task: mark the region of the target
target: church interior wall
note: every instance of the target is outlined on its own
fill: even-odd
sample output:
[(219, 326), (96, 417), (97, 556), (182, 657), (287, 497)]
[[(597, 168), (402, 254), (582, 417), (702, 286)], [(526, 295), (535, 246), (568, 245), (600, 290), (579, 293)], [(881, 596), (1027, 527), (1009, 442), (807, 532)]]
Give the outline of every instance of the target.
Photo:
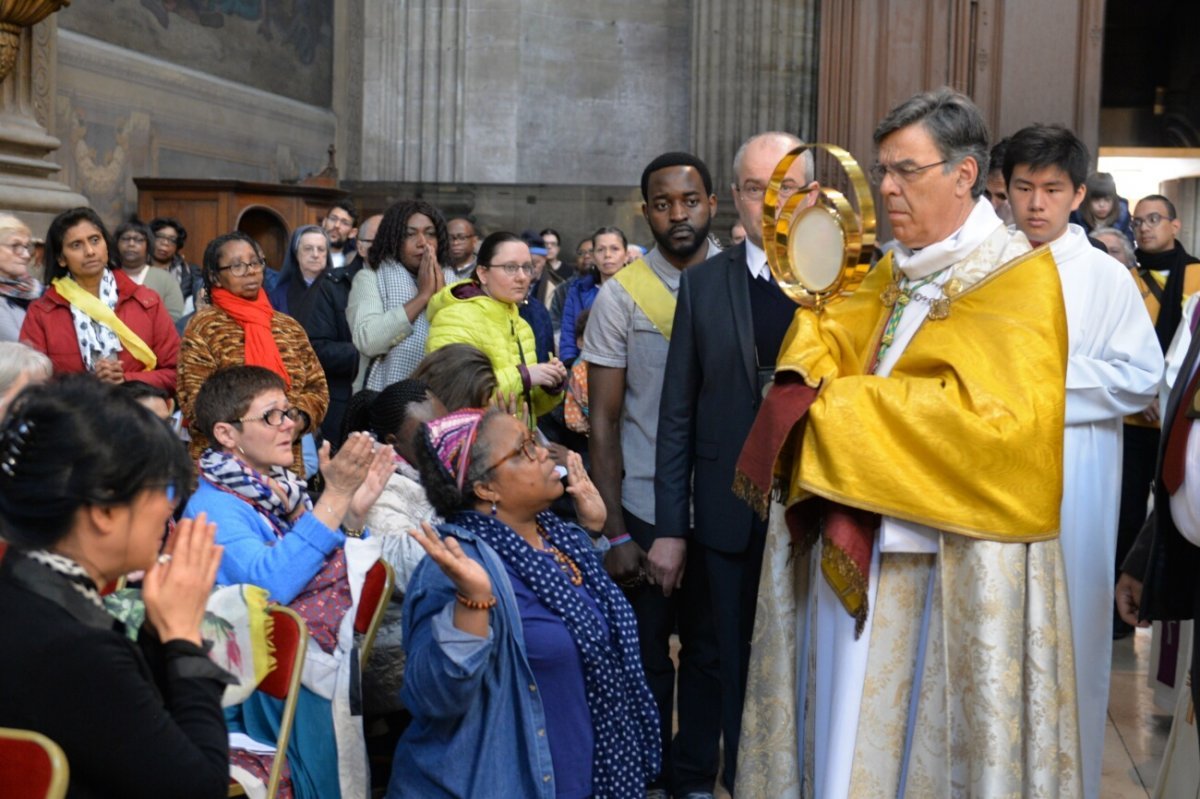
[[(58, 14), (57, 77), (52, 126), (62, 145), (55, 155), (65, 183), (84, 195), (105, 219), (113, 223), (136, 210), (137, 194), (132, 177), (208, 177), (289, 183), (325, 168), (329, 145), (335, 141), (337, 120), (329, 106), (332, 62), (331, 21), (322, 22), (314, 47), (305, 51), (294, 28), (282, 28), (281, 5), (272, 1), (244, 4), (245, 15), (227, 13), (218, 28), (214, 17), (201, 20), (173, 10), (164, 29), (157, 20), (155, 4), (128, 0), (105, 3), (75, 3)], [(258, 9), (259, 17), (250, 20), (250, 5)], [(185, 10), (196, 4), (178, 3), (172, 7)]]

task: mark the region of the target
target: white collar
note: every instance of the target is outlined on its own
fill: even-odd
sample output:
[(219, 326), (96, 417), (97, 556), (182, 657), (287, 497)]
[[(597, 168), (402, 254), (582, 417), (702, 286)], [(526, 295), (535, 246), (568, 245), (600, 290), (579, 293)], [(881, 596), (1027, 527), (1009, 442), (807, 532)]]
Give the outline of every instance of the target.
[(771, 279), (771, 274), (767, 260), (767, 257), (764, 250), (753, 242), (747, 237), (744, 241), (746, 257), (746, 263), (752, 278), (767, 279)]
[(986, 198), (980, 197), (963, 225), (947, 238), (915, 251), (900, 243), (893, 252), (894, 262), (910, 280), (916, 280), (936, 273), (958, 262), (972, 252), (1003, 224)]

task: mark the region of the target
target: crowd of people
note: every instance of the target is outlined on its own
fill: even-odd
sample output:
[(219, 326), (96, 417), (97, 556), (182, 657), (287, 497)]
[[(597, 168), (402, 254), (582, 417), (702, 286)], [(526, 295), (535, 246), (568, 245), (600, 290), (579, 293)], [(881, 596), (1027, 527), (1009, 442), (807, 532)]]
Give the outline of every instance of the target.
[[(760, 132), (737, 149), (731, 187), (715, 186), (703, 159), (668, 151), (645, 165), (640, 188), (652, 246), (645, 251), (614, 226), (598, 227), (565, 263), (557, 230), (483, 232), (421, 200), (405, 200), (364, 219), (349, 200), (292, 233), (281, 264), (268, 264), (257, 240), (236, 230), (206, 242), (198, 265), (189, 264), (185, 225), (167, 217), (109, 227), (90, 207), (62, 212), (47, 229), (39, 265), (33, 233), (16, 215), (0, 214), (0, 560), (2, 670), (0, 726), (41, 730), (65, 750), (73, 796), (225, 796), (232, 775), (255, 796), (268, 784), (284, 703), (259, 691), (233, 695), (246, 673), (215, 657), (206, 622), (217, 586), (252, 586), (301, 617), (310, 638), (280, 797), (429, 797), (711, 797), (719, 782), (735, 796), (1016, 795), (1099, 796), (1112, 641), (1153, 620), (1193, 617), (1200, 562), (1200, 494), (1187, 433), (1196, 414), (1200, 265), (1178, 242), (1181, 224), (1169, 198), (1152, 194), (1130, 207), (1071, 130), (1035, 124), (993, 144), (979, 111), (965, 96), (943, 89), (904, 101), (878, 125), (872, 176), (892, 233), (861, 288), (818, 313), (798, 309), (774, 276), (763, 238), (764, 195), (822, 204), (811, 153), (771, 186), (777, 163), (803, 143), (789, 132)], [(353, 629), (367, 571), (382, 559), (395, 577), (370, 658), (361, 661)], [(104, 595), (116, 585), (134, 586), (144, 617), (118, 621)], [(726, 195), (739, 218), (725, 249), (710, 227)], [(380, 731), (395, 747), (390, 761), (367, 756)]]

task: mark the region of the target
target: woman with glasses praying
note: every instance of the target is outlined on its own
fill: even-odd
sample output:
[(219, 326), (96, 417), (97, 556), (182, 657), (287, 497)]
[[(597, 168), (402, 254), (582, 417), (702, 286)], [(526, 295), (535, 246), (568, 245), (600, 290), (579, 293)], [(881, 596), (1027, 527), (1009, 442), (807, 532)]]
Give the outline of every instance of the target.
[(20, 341), (46, 354), (52, 362), (55, 374), (89, 372), (105, 382), (116, 383), (137, 379), (174, 392), (180, 340), (161, 297), (155, 291), (132, 282), (120, 269), (114, 269), (116, 251), (106, 226), (93, 209), (82, 207), (62, 212), (51, 223), (46, 238), (44, 276), (49, 286), (44, 295), (29, 306), (20, 334)]
[(13, 214), (0, 214), (0, 342), (16, 342), (29, 305), (42, 295), (43, 285), (29, 273), (33, 255), (32, 235), (27, 225)]
[[(416, 535), (429, 556), (418, 565), (410, 581), (403, 614), (407, 659), (401, 699), (414, 718), (397, 745), (387, 798), (416, 797), (640, 797), (660, 767), (659, 716), (643, 674), (635, 616), (625, 596), (607, 574), (586, 530), (600, 530), (606, 520), (606, 507), (575, 453), (568, 457), (568, 487), (580, 525), (565, 522), (548, 509), (564, 490), (549, 454), (519, 420), (498, 410), (466, 409), (423, 425), (415, 452), (423, 486), (436, 511), (447, 520), (437, 532), (426, 522)], [(472, 768), (447, 767), (468, 761)]]
[(529, 246), (516, 234), (500, 231), (487, 236), (480, 248), (476, 273), (472, 279), (441, 289), (429, 302), (430, 328), (425, 351), (432, 352), (448, 344), (463, 343), (476, 347), (488, 356), (495, 372), (499, 391), (502, 395), (524, 397), (535, 417), (547, 412), (560, 403), (567, 369), (555, 355), (542, 364), (537, 362), (533, 330), (519, 315), (518, 305), (525, 301), (534, 272)]
[[(377, 446), (370, 434), (354, 433), (331, 459), (327, 443), (319, 454), (326, 488), (316, 503), (307, 494), (305, 483), (287, 468), (292, 464), (292, 443), (302, 412), (289, 401), (284, 380), (274, 371), (258, 366), (235, 366), (214, 372), (200, 388), (193, 405), (194, 423), (211, 443), (198, 460), (199, 484), (183, 512), (186, 519), (205, 514), (217, 527), (217, 542), (225, 548), (216, 580), (219, 585), (248, 583), (267, 589), (271, 601), (289, 605), (303, 617), (312, 637), (308, 658), (324, 670), (323, 655), (340, 661), (344, 641), (342, 623), (352, 606), (347, 538), (363, 537), (365, 515), (377, 499), (394, 467), (391, 447)], [(306, 681), (299, 703), (288, 758), (295, 797), (336, 797), (340, 795), (332, 704)], [(230, 728), (261, 742), (274, 742), (280, 715), (280, 702), (258, 694), (226, 713)], [(255, 762), (250, 755), (234, 752), (234, 763), (255, 774)]]
[[(185, 419), (195, 422), (194, 403), (204, 381), (219, 368), (245, 364), (265, 367), (283, 379), (288, 400), (300, 415), (292, 429), (293, 470), (304, 476), (300, 438), (321, 423), (330, 402), (325, 374), (303, 328), (296, 320), (273, 309), (263, 288), (265, 262), (257, 242), (242, 232), (233, 232), (214, 239), (206, 248), (203, 259), (203, 277), (210, 304), (196, 313), (187, 327), (180, 347), (178, 396)], [(210, 443), (206, 430), (192, 426), (192, 456), (198, 456)]]

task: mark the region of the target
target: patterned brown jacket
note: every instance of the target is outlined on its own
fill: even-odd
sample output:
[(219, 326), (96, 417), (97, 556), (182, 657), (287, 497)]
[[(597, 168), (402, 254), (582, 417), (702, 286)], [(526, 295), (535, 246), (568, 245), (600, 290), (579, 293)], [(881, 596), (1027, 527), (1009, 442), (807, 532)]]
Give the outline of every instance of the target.
[[(245, 337), (241, 326), (223, 310), (215, 306), (209, 306), (195, 313), (186, 329), (179, 349), (177, 390), (180, 407), (189, 425), (192, 456), (197, 459), (210, 444), (207, 435), (195, 428), (192, 408), (201, 385), (213, 372), (224, 367), (244, 364)], [(289, 403), (307, 413), (311, 420), (311, 429), (317, 429), (324, 417), (330, 402), (325, 374), (303, 328), (293, 317), (277, 312), (271, 318), (271, 329), (286, 369), (291, 378), (291, 387), (287, 393)], [(298, 439), (293, 446), (293, 471), (302, 476), (304, 472), (300, 443)]]

